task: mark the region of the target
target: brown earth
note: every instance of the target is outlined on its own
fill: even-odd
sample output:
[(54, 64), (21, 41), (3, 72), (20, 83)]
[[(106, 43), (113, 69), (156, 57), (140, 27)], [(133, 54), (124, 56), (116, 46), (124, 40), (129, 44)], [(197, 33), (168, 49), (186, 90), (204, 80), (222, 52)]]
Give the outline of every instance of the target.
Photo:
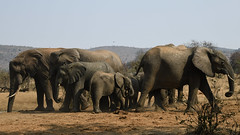
[[(133, 111), (126, 112), (121, 110), (118, 114), (111, 113), (113, 112), (96, 114), (92, 113), (92, 106), (85, 111), (76, 113), (68, 112), (70, 113), (65, 113), (57, 111), (53, 112), (38, 112), (32, 110), (37, 106), (36, 99), (36, 92), (32, 91), (27, 92), (19, 92), (16, 97), (12, 113), (6, 113), (7, 103), (7, 97), (8, 93), (0, 93), (0, 134), (115, 134), (179, 134), (185, 134), (188, 127), (186, 124), (180, 124), (181, 120), (186, 120), (192, 117), (197, 123), (197, 113), (192, 113), (184, 114), (184, 109), (186, 108), (186, 104), (178, 104), (168, 107), (168, 112), (160, 111), (154, 111), (154, 107), (148, 108), (146, 112), (136, 113)], [(228, 129), (234, 130), (237, 129), (231, 126), (234, 125), (234, 120), (240, 125), (240, 101), (239, 87), (240, 83), (236, 81), (236, 91), (232, 98), (227, 98), (223, 95), (228, 89), (226, 78), (218, 79), (212, 78), (214, 79), (209, 79), (214, 95), (223, 101), (220, 105), (223, 105), (222, 113), (227, 113), (234, 112), (235, 114), (220, 126), (222, 133), (230, 134), (229, 133)], [(207, 101), (203, 95), (199, 92), (198, 96), (201, 103), (206, 103)], [(60, 104), (54, 103), (55, 110), (59, 110)], [(185, 97), (187, 97), (187, 87), (184, 87)], [(197, 107), (201, 106), (198, 103)], [(219, 93), (215, 91), (220, 90)]]

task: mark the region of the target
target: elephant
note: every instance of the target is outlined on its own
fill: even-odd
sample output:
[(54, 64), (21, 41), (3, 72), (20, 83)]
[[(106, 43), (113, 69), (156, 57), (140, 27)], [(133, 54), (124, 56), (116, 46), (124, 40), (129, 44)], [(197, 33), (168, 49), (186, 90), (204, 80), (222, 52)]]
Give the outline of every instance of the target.
[(138, 112), (144, 111), (143, 106), (147, 95), (151, 90), (160, 89), (170, 89), (182, 87), (184, 85), (189, 84), (189, 94), (187, 103), (187, 107), (185, 111), (192, 111), (192, 105), (197, 94), (197, 91), (200, 90), (206, 97), (213, 108), (218, 109), (218, 107), (215, 101), (215, 98), (211, 90), (207, 81), (206, 76), (213, 77), (215, 76), (215, 73), (220, 73), (228, 75), (229, 91), (225, 93), (225, 97), (231, 97), (234, 92), (234, 73), (232, 68), (227, 58), (222, 52), (203, 47), (197, 47), (181, 49), (172, 45), (167, 45), (165, 46), (157, 46), (147, 51), (144, 55), (137, 70), (136, 75), (142, 67), (143, 68), (144, 76), (143, 83), (141, 87), (142, 92), (140, 98), (138, 102), (138, 106), (136, 110)]
[(137, 105), (137, 101), (140, 90), (140, 87), (142, 83), (143, 77), (144, 75), (142, 71), (141, 73), (140, 73), (136, 76), (130, 75), (126, 75), (131, 79), (133, 90), (134, 88), (134, 92), (133, 96), (129, 96), (124, 99), (126, 99), (125, 102), (125, 108), (128, 109), (135, 109)]
[[(119, 72), (123, 70), (123, 65), (121, 60), (119, 56), (113, 52), (106, 50), (99, 50), (93, 51), (82, 49), (75, 48), (71, 48), (69, 49), (65, 49), (51, 53), (50, 58), (50, 64), (51, 62), (50, 70), (51, 78), (55, 78), (58, 70), (60, 66), (74, 62), (81, 62), (79, 61), (88, 62), (105, 62), (109, 64), (113, 69), (115, 72)], [(108, 102), (108, 97), (104, 97), (101, 99), (105, 104), (106, 107)], [(54, 100), (58, 103), (59, 102), (59, 98), (58, 100)], [(52, 86), (54, 86), (54, 82), (52, 82)], [(53, 93), (55, 93), (54, 90)], [(58, 98), (53, 98), (56, 99)]]
[(80, 110), (79, 106), (80, 106), (79, 102), (79, 98), (80, 96), (80, 101), (82, 105), (82, 110), (88, 107), (89, 105), (83, 95), (84, 90), (90, 90), (89, 85), (90, 87), (90, 81), (93, 75), (96, 71), (101, 71), (109, 73), (114, 73), (114, 71), (111, 66), (107, 63), (103, 62), (75, 62), (61, 66), (56, 76), (55, 85), (55, 89), (56, 87), (55, 93), (53, 93), (55, 100), (58, 100), (59, 90), (59, 85), (60, 83), (64, 87), (66, 92), (65, 99), (62, 106), (61, 111), (69, 111), (69, 106), (72, 96), (73, 98), (73, 111), (75, 112), (79, 112)]
[[(99, 113), (102, 112), (99, 107), (99, 102), (102, 96), (110, 96), (111, 102), (114, 102), (116, 105), (120, 100), (123, 109), (125, 109), (125, 98), (128, 96), (133, 96), (134, 94), (134, 89), (133, 89), (131, 80), (127, 77), (118, 72), (116, 73), (107, 73), (100, 71), (96, 71), (98, 72), (95, 72), (91, 79), (90, 84), (90, 91), (93, 103), (93, 110), (95, 113)], [(111, 107), (112, 109), (119, 105), (117, 105), (115, 107)]]
[[(35, 81), (36, 88), (37, 94), (37, 103), (38, 105), (35, 110), (40, 111), (46, 110), (49, 111), (54, 111), (53, 104), (52, 87), (51, 87), (49, 71), (50, 64), (49, 61), (50, 57), (50, 53), (53, 52), (61, 50), (63, 48), (39, 48), (37, 49), (32, 49), (24, 51), (20, 53), (13, 59), (9, 62), (10, 85), (10, 90), (8, 103), (7, 112), (12, 112), (13, 105), (15, 97), (15, 96), (19, 88), (19, 87), (28, 76), (32, 77)], [(45, 93), (47, 107), (45, 109), (44, 107), (43, 98)]]

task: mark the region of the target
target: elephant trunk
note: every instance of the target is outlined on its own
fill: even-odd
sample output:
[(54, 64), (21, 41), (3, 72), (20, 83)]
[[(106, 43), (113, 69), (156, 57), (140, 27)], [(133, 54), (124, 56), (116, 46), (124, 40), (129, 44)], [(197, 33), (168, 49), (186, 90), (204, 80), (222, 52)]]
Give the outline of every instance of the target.
[(61, 82), (62, 84), (62, 79), (63, 78), (59, 77), (59, 73), (58, 73), (55, 79), (55, 82), (53, 86), (53, 97), (56, 103), (60, 103), (62, 101), (60, 100), (62, 99), (58, 98), (59, 94), (59, 89)]
[(229, 91), (225, 93), (226, 98), (227, 97), (231, 97), (233, 95), (234, 91), (234, 72), (232, 68), (230, 66), (227, 70), (228, 81), (229, 85)]
[(124, 87), (123, 85), (120, 89), (121, 92), (123, 97), (126, 98), (127, 97), (126, 94), (128, 94), (127, 91), (125, 91), (123, 87)]
[(132, 96), (130, 97), (134, 96), (134, 90), (132, 86), (131, 85), (129, 92), (129, 96)]
[(9, 96), (8, 96), (9, 98), (8, 103), (7, 112), (12, 112), (13, 105), (15, 98), (15, 96), (20, 87), (19, 88), (20, 83), (21, 85), (23, 80), (21, 75), (19, 74), (15, 77), (14, 75), (14, 77), (10, 75), (10, 87)]

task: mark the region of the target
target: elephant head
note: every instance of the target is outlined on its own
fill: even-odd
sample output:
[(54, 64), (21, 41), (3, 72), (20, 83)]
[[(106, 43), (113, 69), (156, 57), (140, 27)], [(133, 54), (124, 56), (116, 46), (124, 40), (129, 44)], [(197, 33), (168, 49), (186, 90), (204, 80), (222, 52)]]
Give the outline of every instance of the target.
[(72, 84), (80, 80), (80, 78), (84, 76), (86, 72), (86, 67), (80, 63), (72, 63), (74, 64), (69, 64), (61, 66), (60, 67), (58, 72), (56, 76), (55, 83), (53, 89), (56, 89), (52, 91), (54, 91), (53, 96), (54, 99), (57, 103), (61, 100), (58, 98), (59, 92), (59, 85), (62, 84), (67, 87), (67, 86)]
[(119, 88), (124, 98), (128, 96), (133, 96), (134, 94), (134, 89), (133, 89), (131, 80), (127, 77), (126, 77), (120, 73), (118, 72), (114, 75), (115, 83), (117, 86), (117, 88)]
[(48, 71), (49, 67), (43, 55), (38, 50), (34, 49), (30, 50), (28, 50), (21, 53), (12, 60), (9, 64), (10, 83), (10, 89), (8, 105), (7, 111), (11, 113), (12, 109), (16, 93), (18, 91), (19, 87), (19, 85), (21, 85), (27, 76), (34, 77), (38, 72), (42, 77), (47, 78), (48, 78)]
[(226, 97), (230, 97), (233, 95), (234, 91), (234, 73), (232, 68), (227, 58), (221, 52), (207, 48), (203, 47), (197, 47), (195, 51), (194, 52), (192, 61), (194, 65), (195, 66), (204, 73), (208, 76), (213, 77), (215, 76), (215, 73), (220, 73), (225, 74), (228, 76), (229, 88), (230, 88), (228, 92), (226, 93), (225, 94)]

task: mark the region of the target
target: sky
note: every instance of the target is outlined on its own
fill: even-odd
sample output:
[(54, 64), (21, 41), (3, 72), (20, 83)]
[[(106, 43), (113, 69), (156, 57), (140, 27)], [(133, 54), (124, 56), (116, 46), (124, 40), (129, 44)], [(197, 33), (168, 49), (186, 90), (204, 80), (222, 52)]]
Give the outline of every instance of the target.
[(46, 48), (51, 47), (78, 48), (87, 49), (102, 46), (124, 46), (144, 48), (150, 48), (158, 45), (162, 45), (172, 43), (176, 45), (185, 44), (189, 43), (193, 40), (201, 42), (203, 41), (212, 42), (215, 46), (234, 49), (240, 48), (240, 0), (0, 0), (0, 45), (13, 45), (28, 46)]

